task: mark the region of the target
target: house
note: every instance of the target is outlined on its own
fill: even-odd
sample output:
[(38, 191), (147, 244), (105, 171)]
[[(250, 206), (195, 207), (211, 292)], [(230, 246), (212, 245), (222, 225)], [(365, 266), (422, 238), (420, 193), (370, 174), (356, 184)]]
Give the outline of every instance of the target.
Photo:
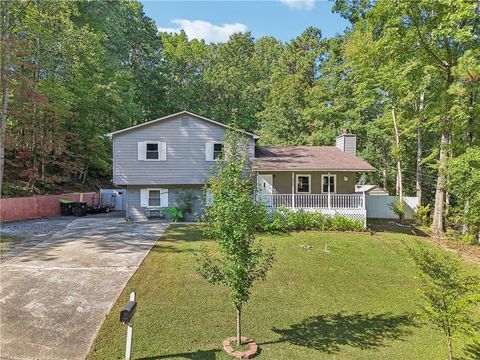
[[(197, 197), (202, 196), (202, 188), (212, 171), (216, 158), (221, 154), (223, 137), (229, 126), (190, 112), (184, 111), (111, 133), (113, 145), (113, 183), (127, 191), (126, 204), (127, 218), (142, 220), (159, 215), (161, 210), (170, 206), (174, 206), (185, 190), (192, 191)], [(239, 130), (249, 141), (249, 162), (257, 180), (258, 188), (257, 198), (272, 210), (281, 206), (318, 211), (328, 214), (338, 214), (359, 220), (366, 221), (365, 193), (355, 193), (355, 180), (357, 173), (370, 172), (375, 170), (371, 165), (356, 156), (356, 136), (345, 131), (337, 137), (335, 146), (264, 147), (255, 145), (259, 136), (249, 132)], [(193, 210), (199, 213), (202, 209), (200, 201), (195, 201)]]

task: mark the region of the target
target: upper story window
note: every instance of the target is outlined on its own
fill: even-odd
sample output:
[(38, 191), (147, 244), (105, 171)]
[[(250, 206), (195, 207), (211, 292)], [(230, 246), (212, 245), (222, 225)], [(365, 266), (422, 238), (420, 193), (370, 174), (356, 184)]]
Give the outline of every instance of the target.
[(311, 187), (310, 189), (311, 183), (311, 175), (296, 175), (296, 185), (297, 193), (310, 193), (311, 191)]
[(213, 159), (215, 160), (219, 158), (221, 158), (223, 150), (223, 144), (221, 143), (214, 143), (213, 146)]
[(166, 154), (167, 150), (166, 146), (166, 142), (156, 141), (139, 141), (138, 144), (138, 160), (149, 161), (166, 161)]
[(151, 143), (147, 142), (146, 145), (146, 160), (158, 160), (159, 158), (159, 144), (157, 143)]
[(218, 159), (221, 158), (223, 150), (223, 144), (220, 142), (207, 142), (206, 145), (206, 153), (205, 153), (207, 162), (208, 161), (213, 161)]

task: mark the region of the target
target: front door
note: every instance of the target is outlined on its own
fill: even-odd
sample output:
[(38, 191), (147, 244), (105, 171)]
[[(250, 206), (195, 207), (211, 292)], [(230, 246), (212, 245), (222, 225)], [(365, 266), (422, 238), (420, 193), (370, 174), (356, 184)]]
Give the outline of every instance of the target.
[(273, 207), (273, 199), (271, 195), (273, 194), (273, 174), (258, 174), (257, 179), (257, 183), (258, 199), (267, 207)]
[(273, 192), (273, 175), (271, 174), (258, 174), (257, 178), (258, 192), (261, 195), (271, 195)]

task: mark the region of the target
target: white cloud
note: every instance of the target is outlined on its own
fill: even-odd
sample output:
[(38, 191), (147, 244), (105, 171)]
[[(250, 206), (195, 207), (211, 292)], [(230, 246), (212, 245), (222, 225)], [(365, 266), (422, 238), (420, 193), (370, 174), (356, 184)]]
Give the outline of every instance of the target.
[(314, 8), (315, 4), (315, 0), (280, 0), (280, 2), (286, 5), (291, 8), (299, 9), (303, 9), (310, 10)]
[(161, 28), (157, 28), (161, 32), (179, 33), (183, 29), (189, 39), (202, 39), (206, 41), (215, 43), (228, 41), (230, 35), (234, 33), (243, 32), (247, 31), (247, 26), (241, 23), (234, 23), (218, 25), (213, 24), (207, 21), (197, 20), (175, 19), (170, 22), (179, 25), (175, 28), (171, 27)]

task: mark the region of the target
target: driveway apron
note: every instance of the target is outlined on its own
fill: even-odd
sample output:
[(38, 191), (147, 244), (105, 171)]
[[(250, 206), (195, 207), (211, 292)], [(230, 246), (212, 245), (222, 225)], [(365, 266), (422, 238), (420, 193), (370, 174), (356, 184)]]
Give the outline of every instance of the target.
[(0, 265), (0, 359), (85, 359), (101, 323), (113, 305), (128, 281), (168, 225), (160, 222), (130, 223), (121, 219), (83, 218), (74, 221), (61, 231), (15, 258)]

